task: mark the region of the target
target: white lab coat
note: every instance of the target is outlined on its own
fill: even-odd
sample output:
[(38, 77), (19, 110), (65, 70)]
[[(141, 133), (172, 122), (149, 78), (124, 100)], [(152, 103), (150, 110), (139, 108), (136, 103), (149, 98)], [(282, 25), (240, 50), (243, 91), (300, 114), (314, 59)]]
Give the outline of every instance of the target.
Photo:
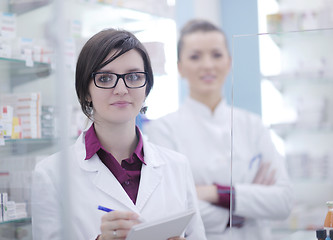
[[(213, 114), (208, 107), (188, 97), (180, 108), (175, 112), (156, 120), (151, 121), (144, 125), (143, 130), (150, 141), (167, 147), (185, 154), (189, 158), (196, 185), (216, 183), (229, 186), (231, 181), (231, 156), (232, 158), (232, 181), (235, 188), (235, 214), (246, 218), (243, 228), (233, 228), (230, 236), (230, 228), (225, 229), (229, 219), (229, 210), (206, 202), (200, 202), (201, 215), (206, 229), (207, 239), (212, 240), (232, 239), (237, 240), (265, 240), (270, 239), (270, 231), (267, 220), (275, 220), (284, 219), (289, 215), (292, 205), (292, 195), (284, 160), (277, 152), (271, 140), (269, 131), (263, 125), (259, 117), (243, 110), (235, 108), (231, 112), (231, 108), (223, 101), (219, 104)], [(269, 186), (251, 184), (260, 161), (270, 161), (272, 165), (277, 171), (275, 185)], [(233, 146), (231, 142), (231, 135), (233, 135)]]
[[(142, 164), (141, 177), (136, 204), (135, 206), (118, 181), (96, 154), (89, 160), (84, 160), (86, 155), (83, 132), (74, 145), (68, 148), (68, 157), (66, 161), (68, 167), (69, 179), (64, 178), (65, 169), (60, 169), (61, 153), (57, 153), (43, 160), (36, 165), (33, 181), (32, 192), (32, 214), (33, 236), (35, 240), (63, 240), (63, 224), (71, 224), (66, 228), (71, 230), (71, 240), (94, 240), (100, 233), (101, 217), (106, 213), (97, 209), (99, 205), (113, 209), (131, 211), (136, 212), (147, 221), (153, 220), (191, 208), (195, 208), (197, 212), (192, 219), (186, 231), (187, 239), (205, 239), (204, 227), (200, 216), (193, 179), (188, 161), (183, 155), (155, 145), (148, 142), (144, 139), (143, 146), (146, 165)], [(64, 190), (70, 188), (68, 199)], [(62, 215), (64, 209), (66, 213)], [(65, 217), (66, 221), (61, 218)]]

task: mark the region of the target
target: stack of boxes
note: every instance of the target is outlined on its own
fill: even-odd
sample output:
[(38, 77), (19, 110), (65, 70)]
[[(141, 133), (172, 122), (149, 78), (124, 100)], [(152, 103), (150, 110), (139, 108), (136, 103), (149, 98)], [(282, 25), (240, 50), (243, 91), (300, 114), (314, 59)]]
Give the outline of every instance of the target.
[(1, 108), (1, 116), (0, 120), (2, 123), (2, 134), (5, 139), (8, 138), (16, 139), (21, 138), (41, 138), (41, 97), (40, 93), (28, 93), (26, 94), (9, 94), (2, 96), (1, 101), (3, 105)]
[(0, 145), (4, 145), (4, 139), (6, 139), (11, 138), (13, 129), (13, 107), (9, 106), (3, 106), (2, 108), (1, 106), (0, 117)]
[(26, 203), (16, 203), (13, 201), (8, 201), (8, 194), (6, 193), (0, 193), (0, 222), (9, 221), (17, 219), (27, 218)]
[(7, 221), (8, 219), (7, 210), (8, 194), (6, 193), (0, 193), (0, 222)]
[(17, 203), (13, 201), (7, 201), (7, 207), (6, 218), (8, 218), (4, 221), (9, 221), (17, 219), (22, 219), (27, 217), (26, 204), (27, 203)]
[(41, 128), (42, 138), (55, 138), (57, 137), (56, 132), (56, 124), (55, 107), (51, 106), (42, 106), (41, 123)]

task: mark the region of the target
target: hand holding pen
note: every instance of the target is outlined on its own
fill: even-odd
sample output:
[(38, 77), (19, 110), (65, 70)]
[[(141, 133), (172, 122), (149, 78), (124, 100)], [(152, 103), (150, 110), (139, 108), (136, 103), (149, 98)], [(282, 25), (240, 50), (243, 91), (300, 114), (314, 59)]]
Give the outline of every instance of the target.
[[(137, 215), (136, 213), (125, 211), (117, 211), (113, 209), (107, 208), (102, 206), (98, 206), (98, 209), (108, 213), (112, 212), (114, 216), (106, 218), (105, 215), (102, 218), (101, 230), (102, 234), (99, 236), (97, 240), (112, 239), (123, 239), (125, 240), (128, 233), (131, 227), (139, 223), (145, 222), (145, 221), (142, 217)], [(173, 237), (168, 239), (169, 240), (186, 240), (185, 238), (177, 236)], [(121, 222), (123, 226), (117, 225), (121, 228), (116, 228), (116, 222)], [(131, 224), (130, 222), (134, 220), (135, 222), (136, 220), (136, 224)], [(117, 216), (115, 216), (115, 213), (117, 213)], [(108, 216), (112, 214), (107, 214)]]
[(140, 216), (137, 214), (133, 212), (127, 211), (119, 211), (99, 206), (98, 209), (106, 212), (108, 213), (102, 216), (101, 225), (101, 234), (98, 238), (98, 240), (102, 240), (117, 239), (125, 240), (128, 233), (131, 228), (135, 225), (140, 223)]
[[(109, 212), (114, 211), (116, 210), (105, 207), (99, 205), (98, 208), (100, 210), (104, 211), (105, 212)], [(145, 222), (145, 219), (140, 216), (139, 215), (138, 219), (140, 222), (141, 223)]]

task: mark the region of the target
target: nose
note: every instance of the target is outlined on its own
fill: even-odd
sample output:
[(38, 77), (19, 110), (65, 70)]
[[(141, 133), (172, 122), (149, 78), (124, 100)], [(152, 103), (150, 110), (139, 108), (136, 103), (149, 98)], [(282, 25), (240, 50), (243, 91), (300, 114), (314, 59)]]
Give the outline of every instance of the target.
[(210, 56), (206, 56), (203, 58), (202, 65), (202, 66), (206, 68), (210, 68), (213, 67), (214, 64), (213, 60)]
[(114, 88), (114, 89), (113, 93), (116, 94), (123, 95), (129, 92), (128, 91), (128, 90), (125, 84), (124, 79), (120, 78), (119, 78), (117, 83), (115, 87)]

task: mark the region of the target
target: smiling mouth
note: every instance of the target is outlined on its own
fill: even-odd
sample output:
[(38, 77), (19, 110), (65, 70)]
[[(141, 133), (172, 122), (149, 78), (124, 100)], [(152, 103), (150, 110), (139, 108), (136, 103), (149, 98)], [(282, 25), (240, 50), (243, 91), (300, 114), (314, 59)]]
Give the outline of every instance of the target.
[(211, 82), (215, 80), (215, 77), (212, 75), (208, 75), (201, 77), (201, 80), (205, 82)]
[(130, 103), (125, 101), (118, 101), (120, 102), (115, 102), (111, 104), (112, 106), (121, 107), (119, 108), (125, 107), (129, 105), (130, 105)]

